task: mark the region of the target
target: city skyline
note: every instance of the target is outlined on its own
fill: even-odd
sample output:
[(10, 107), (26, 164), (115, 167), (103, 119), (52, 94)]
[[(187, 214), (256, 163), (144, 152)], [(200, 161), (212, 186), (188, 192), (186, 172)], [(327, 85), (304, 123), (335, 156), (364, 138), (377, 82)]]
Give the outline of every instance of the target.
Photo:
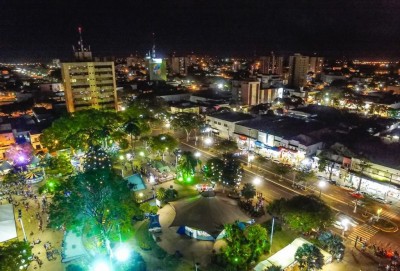
[(294, 1), (274, 1), (254, 3), (245, 3), (238, 1), (201, 2), (187, 1), (137, 1), (133, 3), (116, 2), (100, 3), (93, 1), (71, 1), (53, 2), (45, 0), (39, 2), (21, 1), (8, 3), (2, 7), (2, 26), (0, 32), (0, 61), (47, 60), (53, 58), (72, 59), (72, 47), (78, 38), (77, 27), (83, 27), (84, 42), (91, 45), (94, 55), (101, 56), (113, 55), (119, 57), (134, 54), (144, 55), (152, 46), (152, 32), (155, 36), (158, 56), (165, 57), (174, 52), (178, 55), (184, 55), (189, 53), (225, 56), (261, 56), (273, 51), (286, 55), (298, 52), (306, 54), (318, 53), (319, 55), (393, 59), (400, 56), (397, 45), (400, 41), (399, 32), (399, 19), (396, 15), (400, 8), (400, 3), (393, 1)]

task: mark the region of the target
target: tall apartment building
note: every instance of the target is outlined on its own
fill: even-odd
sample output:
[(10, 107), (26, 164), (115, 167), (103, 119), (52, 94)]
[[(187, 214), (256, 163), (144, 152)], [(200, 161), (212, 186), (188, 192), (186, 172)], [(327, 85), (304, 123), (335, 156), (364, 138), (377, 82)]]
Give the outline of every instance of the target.
[(174, 56), (170, 58), (170, 62), (169, 67), (170, 65), (170, 71), (172, 74), (187, 75), (187, 70), (190, 64), (189, 58), (187, 57), (178, 57)]
[(323, 71), (324, 59), (323, 57), (318, 57), (312, 56), (314, 57), (310, 57), (309, 62), (309, 71), (313, 72), (315, 74), (319, 74)]
[(310, 61), (308, 56), (303, 56), (300, 54), (295, 54), (294, 56), (290, 56), (289, 59), (289, 75), (288, 84), (293, 87), (302, 87), (306, 85), (307, 78), (307, 74), (309, 70), (309, 61)]
[(72, 113), (80, 110), (93, 108), (94, 109), (104, 109), (117, 110), (117, 98), (114, 62), (74, 62), (72, 63), (62, 63), (61, 68), (64, 87), (66, 105), (68, 112)]
[(279, 56), (275, 56), (275, 55), (272, 51), (270, 56), (264, 56), (260, 57), (260, 70), (262, 74), (276, 74), (281, 75), (283, 71), (283, 57)]
[(259, 93), (260, 87), (260, 82), (256, 80), (232, 80), (232, 98), (238, 103), (242, 105), (253, 105), (258, 104), (257, 94), (255, 93)]
[(65, 100), (68, 112), (72, 113), (80, 110), (89, 109), (104, 109), (117, 110), (117, 97), (114, 62), (99, 62), (93, 61), (92, 55), (90, 47), (85, 47), (83, 43), (81, 26), (78, 29), (79, 37), (78, 46), (73, 48), (75, 58), (76, 62), (62, 63), (61, 66), (62, 78), (64, 86)]

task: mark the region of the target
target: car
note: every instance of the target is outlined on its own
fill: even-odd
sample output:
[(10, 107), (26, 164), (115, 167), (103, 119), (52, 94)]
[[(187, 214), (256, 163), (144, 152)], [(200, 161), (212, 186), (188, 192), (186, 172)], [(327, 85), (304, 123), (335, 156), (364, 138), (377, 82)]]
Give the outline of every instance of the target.
[(392, 202), (387, 200), (380, 196), (373, 196), (372, 198), (376, 201), (377, 201), (384, 204), (392, 204)]
[(353, 191), (349, 193), (352, 197), (359, 199), (363, 198), (364, 197), (363, 194), (358, 191)]
[[(334, 223), (333, 224), (334, 227), (339, 229), (343, 229), (343, 227), (346, 223), (347, 225), (347, 229), (349, 229), (349, 227), (354, 227), (358, 226), (359, 223), (357, 222), (352, 218), (351, 217), (339, 212), (339, 213), (336, 214)], [(345, 220), (345, 224), (344, 222)]]

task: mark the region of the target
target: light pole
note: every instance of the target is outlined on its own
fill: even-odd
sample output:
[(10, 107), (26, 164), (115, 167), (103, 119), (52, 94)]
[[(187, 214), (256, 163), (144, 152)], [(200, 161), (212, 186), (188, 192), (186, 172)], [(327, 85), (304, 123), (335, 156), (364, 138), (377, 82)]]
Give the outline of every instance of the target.
[(22, 219), (20, 216), (18, 219), (21, 225), (24, 237), (25, 242), (27, 242), (26, 232), (25, 231)]
[(346, 230), (347, 232), (347, 227), (349, 223), (349, 220), (347, 219), (343, 219), (341, 222), (343, 228), (342, 232), (342, 236), (343, 238)]
[(254, 159), (254, 155), (252, 155), (248, 154), (248, 167), (249, 165), (252, 169), (252, 163), (251, 163)]
[(204, 142), (207, 147), (211, 146), (211, 145), (213, 141), (211, 137), (208, 137), (204, 139)]
[(379, 221), (380, 217), (380, 216), (383, 210), (384, 209), (380, 208), (377, 210), (377, 218)]
[(355, 204), (354, 208), (353, 213), (356, 213), (357, 210), (358, 200), (357, 198), (355, 201)]
[(322, 187), (323, 189), (326, 185), (326, 182), (321, 180), (318, 185), (320, 190), (319, 197), (320, 199), (321, 197), (322, 191)]
[(270, 242), (270, 248), (269, 253), (271, 252), (273, 240), (274, 226), (274, 217), (272, 217), (272, 225), (271, 229)]

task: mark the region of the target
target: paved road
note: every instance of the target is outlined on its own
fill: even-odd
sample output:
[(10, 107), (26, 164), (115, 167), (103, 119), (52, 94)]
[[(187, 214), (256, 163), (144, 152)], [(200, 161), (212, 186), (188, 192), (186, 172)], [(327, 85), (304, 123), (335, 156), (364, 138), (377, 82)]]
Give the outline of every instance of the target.
[[(370, 227), (363, 226), (366, 219), (361, 215), (363, 212), (363, 207), (357, 207), (357, 212), (354, 214), (354, 199), (350, 196), (349, 191), (340, 187), (328, 184), (321, 192), (321, 198), (334, 210), (345, 214), (351, 217), (361, 224), (360, 226), (349, 230), (345, 235), (352, 236), (363, 235), (375, 243), (379, 243), (383, 245), (391, 246), (393, 248), (398, 247), (400, 252), (400, 234), (394, 233), (385, 233), (370, 229)], [(293, 181), (286, 176), (282, 178), (271, 171), (271, 162), (268, 162), (266, 167), (253, 164), (251, 167), (244, 166), (243, 182), (252, 182), (257, 177), (261, 177), (263, 181), (257, 187), (257, 192), (261, 192), (268, 202), (282, 197), (289, 198), (295, 195), (306, 195), (311, 194), (320, 195), (320, 190), (315, 183), (306, 190), (294, 189), (292, 187)], [(381, 208), (383, 209), (381, 216), (389, 219), (394, 222), (399, 226), (400, 224), (400, 208), (396, 205), (388, 205), (376, 203), (370, 208), (371, 213)], [(203, 162), (218, 155), (209, 148), (203, 148), (203, 146), (194, 146), (194, 144), (181, 142), (181, 149), (189, 151), (197, 151), (201, 152), (201, 158)], [(247, 166), (247, 160), (241, 157), (241, 162)]]

